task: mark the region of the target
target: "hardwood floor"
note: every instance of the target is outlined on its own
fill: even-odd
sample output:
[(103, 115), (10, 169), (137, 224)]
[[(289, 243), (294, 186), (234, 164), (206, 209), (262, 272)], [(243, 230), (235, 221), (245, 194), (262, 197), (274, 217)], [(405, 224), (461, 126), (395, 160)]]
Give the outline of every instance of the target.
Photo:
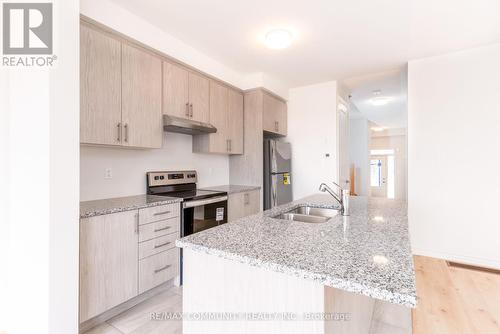
[[(500, 275), (461, 268), (449, 267), (444, 260), (418, 256), (414, 256), (418, 297), (418, 307), (412, 312), (413, 326), (413, 334), (500, 334)], [(155, 333), (170, 334), (182, 334), (182, 321), (166, 320), (151, 320), (151, 313), (158, 312), (182, 312), (182, 288), (172, 288), (128, 310), (85, 334), (151, 334)], [(379, 333), (405, 333), (399, 329), (382, 327), (388, 325), (380, 323), (378, 328), (371, 328)]]
[(417, 283), (418, 305), (413, 312), (413, 334), (453, 334), (458, 333), (471, 334), (475, 333), (496, 334), (500, 333), (500, 275), (461, 268), (449, 267), (444, 260), (420, 256), (414, 256)]

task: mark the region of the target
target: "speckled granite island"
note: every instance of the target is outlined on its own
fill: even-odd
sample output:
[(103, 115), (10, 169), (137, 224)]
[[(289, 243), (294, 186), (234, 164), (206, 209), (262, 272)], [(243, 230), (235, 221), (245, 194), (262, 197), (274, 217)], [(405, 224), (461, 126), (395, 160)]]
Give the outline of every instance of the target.
[[(400, 201), (361, 197), (351, 197), (351, 214), (348, 218), (338, 215), (323, 223), (309, 223), (280, 219), (279, 215), (300, 206), (339, 208), (330, 195), (314, 195), (309, 197), (178, 240), (176, 245), (184, 249), (184, 312), (230, 312), (231, 320), (184, 321), (184, 333), (394, 333), (411, 333), (411, 308), (416, 306), (415, 276), (408, 233), (406, 204)], [(285, 321), (275, 321), (281, 316)]]

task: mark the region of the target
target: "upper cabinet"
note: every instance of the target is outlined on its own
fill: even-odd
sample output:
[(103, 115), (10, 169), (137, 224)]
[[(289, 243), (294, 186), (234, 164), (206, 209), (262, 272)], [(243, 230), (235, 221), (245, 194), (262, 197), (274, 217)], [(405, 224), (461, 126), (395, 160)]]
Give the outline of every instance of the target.
[(263, 98), (263, 130), (270, 133), (283, 136), (287, 136), (287, 107), (286, 102), (271, 95), (265, 92), (264, 91)]
[(121, 145), (121, 42), (81, 24), (80, 30), (81, 34), (80, 63), (81, 76), (80, 93), (80, 139), (82, 143), (113, 145)]
[(163, 64), (163, 114), (166, 114), (207, 123), (209, 122), (209, 90), (209, 79), (180, 66), (164, 61)]
[(147, 52), (124, 43), (104, 33), (82, 24), (81, 29), (81, 125), (80, 129), (81, 137), (80, 142), (86, 144), (114, 145), (141, 148), (160, 148), (162, 144), (161, 107), (161, 59)]
[(161, 87), (161, 60), (154, 56), (139, 49), (126, 45), (122, 45), (122, 119), (124, 131), (123, 145), (134, 147), (161, 148), (162, 142), (163, 130), (162, 125), (161, 98), (162, 94)]
[(230, 151), (231, 154), (243, 154), (244, 121), (244, 116), (243, 95), (242, 93), (231, 89), (229, 89), (228, 95), (229, 129)]
[(215, 81), (211, 80), (210, 87), (209, 123), (217, 128), (217, 132), (212, 134), (204, 135), (198, 135), (193, 138), (193, 152), (232, 154), (243, 154), (243, 94), (224, 85)]

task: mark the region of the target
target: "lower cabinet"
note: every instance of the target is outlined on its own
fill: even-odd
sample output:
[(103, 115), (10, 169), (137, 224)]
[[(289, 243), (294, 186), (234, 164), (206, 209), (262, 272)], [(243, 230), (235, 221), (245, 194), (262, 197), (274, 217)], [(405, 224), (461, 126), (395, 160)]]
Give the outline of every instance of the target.
[(228, 221), (232, 221), (241, 218), (258, 213), (260, 210), (260, 190), (256, 189), (251, 191), (238, 193), (228, 194)]
[(80, 219), (80, 323), (99, 315), (179, 275), (179, 252), (175, 245), (175, 240), (179, 237), (180, 225), (180, 203), (166, 205)]
[(127, 211), (118, 213), (82, 219), (80, 223), (80, 321), (84, 321), (96, 316), (138, 295), (138, 231), (137, 227), (138, 211)]

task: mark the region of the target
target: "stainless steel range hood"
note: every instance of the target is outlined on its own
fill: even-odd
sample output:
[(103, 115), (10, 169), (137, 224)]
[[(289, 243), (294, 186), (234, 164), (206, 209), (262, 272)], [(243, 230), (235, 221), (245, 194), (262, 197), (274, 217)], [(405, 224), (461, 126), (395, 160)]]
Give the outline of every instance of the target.
[(213, 133), (217, 132), (217, 130), (214, 126), (210, 124), (182, 118), (169, 115), (163, 115), (163, 121), (164, 131), (173, 132), (191, 135), (195, 135)]

